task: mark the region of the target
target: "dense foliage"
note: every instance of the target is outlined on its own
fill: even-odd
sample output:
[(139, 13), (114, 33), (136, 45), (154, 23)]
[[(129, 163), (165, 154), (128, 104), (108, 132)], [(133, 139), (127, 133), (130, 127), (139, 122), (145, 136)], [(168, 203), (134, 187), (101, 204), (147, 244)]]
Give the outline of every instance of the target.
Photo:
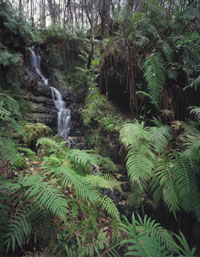
[[(124, 2), (120, 9), (113, 5), (113, 15), (107, 31), (104, 21), (110, 19), (101, 13), (101, 37), (99, 33), (99, 24), (93, 25), (92, 7), (87, 13), (91, 29), (86, 32), (63, 29), (55, 24), (49, 27), (34, 27), (27, 23), (22, 12), (17, 13), (13, 12), (13, 6), (3, 0), (0, 4), (0, 189), (0, 255), (49, 256), (106, 256), (150, 256), (154, 257), (181, 256), (199, 256), (200, 216), (200, 176), (199, 172), (200, 156), (200, 117), (199, 96), (200, 74), (200, 48), (198, 1), (190, 3), (177, 2), (172, 8), (170, 0), (164, 5), (157, 1), (148, 1), (140, 2), (134, 12), (131, 1)], [(86, 149), (82, 150), (68, 147), (67, 141), (53, 135), (53, 130), (46, 125), (39, 122), (35, 123), (25, 120), (27, 110), (24, 104), (25, 100), (21, 94), (28, 94), (24, 86), (24, 77), (28, 69), (28, 48), (33, 44), (44, 51), (49, 67), (49, 72), (53, 71), (61, 86), (74, 91), (84, 104), (80, 110), (85, 128)], [(128, 193), (125, 189), (124, 184), (128, 185)], [(120, 173), (126, 169), (127, 174)], [(119, 199), (114, 198), (116, 192)]]

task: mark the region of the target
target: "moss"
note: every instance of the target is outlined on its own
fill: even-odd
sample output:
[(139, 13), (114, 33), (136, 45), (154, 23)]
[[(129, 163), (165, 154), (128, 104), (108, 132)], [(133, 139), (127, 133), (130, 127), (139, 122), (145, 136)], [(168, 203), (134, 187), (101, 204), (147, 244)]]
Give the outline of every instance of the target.
[(87, 131), (85, 137), (87, 146), (96, 150), (103, 156), (108, 156), (113, 159), (117, 159), (119, 148), (118, 140), (119, 134), (120, 129), (124, 123), (124, 119), (127, 123), (127, 117), (123, 116), (119, 111), (111, 102), (107, 100), (105, 96), (100, 94), (98, 88), (92, 87), (94, 88), (89, 88), (89, 93), (86, 99), (85, 107), (82, 111), (83, 122), (87, 129), (85, 130)]
[(22, 122), (23, 130), (23, 140), (26, 145), (32, 148), (34, 148), (36, 143), (39, 138), (48, 136), (52, 134), (52, 130), (47, 126), (45, 124), (39, 123), (33, 123), (24, 121)]

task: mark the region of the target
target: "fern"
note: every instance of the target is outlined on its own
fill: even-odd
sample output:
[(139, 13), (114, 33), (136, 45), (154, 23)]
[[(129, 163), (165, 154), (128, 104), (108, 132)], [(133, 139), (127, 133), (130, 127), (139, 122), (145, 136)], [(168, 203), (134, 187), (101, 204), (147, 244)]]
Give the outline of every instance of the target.
[(197, 91), (200, 85), (200, 76), (199, 76), (196, 78), (191, 80), (189, 84), (182, 89), (185, 90), (189, 88), (194, 88), (195, 90), (196, 91)]
[(156, 151), (160, 153), (162, 153), (165, 149), (169, 142), (172, 138), (172, 129), (168, 126), (164, 126), (166, 125), (159, 124), (159, 126), (153, 127), (152, 126), (149, 130), (151, 134), (152, 140), (153, 145)]
[(148, 87), (149, 91), (152, 101), (156, 108), (158, 108), (160, 99), (160, 95), (164, 85), (165, 79), (165, 68), (163, 64), (162, 60), (159, 54), (153, 54), (147, 58), (144, 65), (145, 72), (144, 75), (148, 83)]
[(18, 150), (23, 153), (27, 156), (31, 157), (32, 156), (36, 156), (36, 152), (32, 151), (30, 148), (22, 147), (18, 147)]
[(8, 161), (13, 165), (17, 164), (24, 159), (22, 157), (21, 155), (18, 151), (14, 142), (11, 138), (2, 137), (0, 133), (0, 147), (1, 155), (4, 161)]
[(87, 200), (91, 202), (96, 202), (99, 200), (99, 196), (95, 190), (93, 188), (90, 182), (89, 182), (83, 177), (77, 174), (76, 173), (76, 172), (68, 167), (60, 167), (55, 170), (55, 174), (60, 175), (61, 175), (61, 184), (63, 188), (66, 188), (68, 184), (74, 186), (75, 192), (76, 194), (84, 200)]
[[(20, 114), (19, 110), (19, 106), (16, 100), (14, 99), (6, 93), (0, 93), (0, 104), (1, 102), (0, 109), (0, 118), (2, 114), (1, 113), (2, 110), (6, 111), (7, 114), (6, 117), (10, 117), (8, 116), (11, 115), (11, 112), (13, 116), (14, 115), (18, 116)], [(3, 117), (5, 117), (4, 114)]]
[(121, 193), (122, 191), (120, 185), (120, 183), (109, 174), (104, 175), (106, 176), (94, 175), (88, 175), (84, 178), (88, 181), (95, 187), (98, 188), (106, 188), (111, 190), (118, 189)]
[(116, 206), (113, 202), (109, 197), (105, 195), (104, 197), (99, 200), (99, 204), (101, 205), (103, 209), (107, 211), (109, 215), (113, 216), (111, 217), (118, 219), (116, 220), (120, 220), (120, 215), (118, 210)]
[(11, 246), (14, 252), (18, 244), (21, 248), (25, 240), (29, 238), (32, 230), (32, 225), (37, 223), (42, 219), (42, 211), (45, 215), (49, 213), (61, 218), (65, 221), (67, 212), (68, 202), (65, 197), (57, 188), (53, 186), (48, 182), (44, 181), (46, 177), (39, 175), (29, 175), (19, 179), (15, 182), (10, 182), (9, 180), (5, 180), (1, 181), (0, 186), (0, 191), (5, 192), (0, 195), (0, 199), (6, 199), (6, 198), (10, 201), (12, 200), (15, 207), (15, 213), (10, 213), (10, 218), (7, 226), (6, 227), (6, 232), (3, 236), (5, 244), (7, 247), (7, 252)]
[(190, 159), (192, 161), (198, 161), (200, 157), (200, 135), (199, 130), (192, 126), (185, 126), (185, 131), (179, 137), (182, 142), (183, 142), (183, 146), (185, 147), (185, 151), (182, 154), (186, 157)]
[(171, 212), (174, 214), (180, 209), (180, 205), (179, 198), (177, 192), (175, 180), (172, 170), (172, 165), (169, 160), (162, 158), (163, 159), (159, 159), (156, 165), (155, 174), (158, 177), (159, 181), (160, 187), (162, 191), (164, 201), (170, 212)]
[(127, 166), (128, 173), (130, 177), (131, 181), (142, 181), (150, 179), (152, 175), (152, 170), (154, 166), (155, 154), (151, 151), (150, 147), (150, 143), (151, 135), (148, 130), (148, 128), (144, 128), (144, 124), (143, 123), (139, 124), (136, 120), (136, 124), (127, 124), (123, 126), (120, 132), (120, 138), (122, 142), (127, 148), (128, 149), (126, 166)]
[(200, 107), (192, 106), (193, 107), (189, 107), (190, 113), (194, 115), (197, 119), (199, 122), (200, 120)]
[(29, 220), (28, 220), (26, 212), (24, 210), (20, 210), (13, 216), (11, 221), (8, 225), (8, 231), (5, 236), (5, 240), (6, 239), (4, 243), (7, 245), (7, 253), (11, 245), (14, 253), (16, 246), (16, 242), (22, 249), (22, 245), (28, 235), (30, 235), (31, 231), (31, 225)]
[(195, 251), (196, 253), (196, 248), (192, 248), (191, 250), (186, 239), (182, 232), (181, 231), (179, 235), (175, 235), (179, 242), (181, 246), (179, 247), (178, 245), (177, 248), (179, 251), (180, 256), (191, 257), (196, 257)]
[(141, 123), (141, 124), (136, 120), (137, 121), (133, 124), (127, 124), (123, 125), (121, 130), (120, 133), (120, 139), (122, 143), (123, 143), (125, 147), (129, 147), (131, 145), (133, 146), (138, 144), (140, 140), (143, 140), (149, 142), (150, 138), (150, 133), (148, 132), (148, 128), (144, 128), (144, 122)]
[(174, 51), (172, 47), (166, 42), (162, 42), (162, 49), (168, 61), (171, 62), (173, 61), (173, 53)]
[(66, 153), (67, 148), (65, 146), (65, 149), (64, 149), (63, 142), (59, 142), (59, 143), (54, 140), (54, 139), (46, 137), (42, 137), (37, 140), (36, 147), (41, 146), (44, 151), (46, 152), (50, 152), (52, 150), (60, 152), (64, 152), (63, 151)]
[(177, 255), (180, 256), (194, 256), (195, 251), (194, 247), (191, 251), (186, 240), (182, 233), (179, 235), (175, 235), (181, 244), (180, 247), (173, 238), (160, 224), (149, 218), (145, 215), (143, 221), (139, 214), (137, 215), (138, 221), (136, 219), (134, 213), (132, 215), (132, 224), (129, 223), (127, 219), (125, 219), (125, 223), (121, 223), (120, 229), (125, 232), (126, 232), (130, 239), (126, 239), (120, 242), (122, 246), (127, 245), (127, 253), (124, 255), (130, 255), (144, 257), (151, 257), (159, 256), (159, 257), (163, 256), (164, 257)]
[(196, 179), (195, 179), (193, 167), (191, 166), (191, 162), (187, 159), (178, 155), (177, 154), (176, 158), (172, 162), (172, 168), (171, 170), (173, 178), (174, 176), (175, 185), (180, 202), (181, 206), (184, 210), (188, 212), (193, 210), (194, 203), (198, 202), (199, 198), (198, 188)]
[(80, 165), (86, 169), (91, 171), (94, 168), (99, 171), (100, 167), (102, 167), (111, 171), (116, 171), (117, 169), (114, 163), (108, 158), (106, 158), (92, 152), (82, 150), (74, 149), (76, 150), (71, 150), (67, 156), (71, 161), (77, 165)]
[(154, 161), (153, 161), (155, 157), (153, 153), (149, 148), (146, 142), (140, 142), (142, 143), (138, 146), (128, 148), (127, 160), (126, 165), (128, 173), (129, 176), (131, 181), (139, 181), (137, 182), (149, 180), (152, 176), (152, 172), (154, 165)]

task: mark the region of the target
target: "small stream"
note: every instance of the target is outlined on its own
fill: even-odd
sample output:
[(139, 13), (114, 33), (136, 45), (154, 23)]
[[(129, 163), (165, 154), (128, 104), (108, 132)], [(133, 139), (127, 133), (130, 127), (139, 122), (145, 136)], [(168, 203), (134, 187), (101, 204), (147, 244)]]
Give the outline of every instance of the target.
[(70, 132), (71, 126), (71, 113), (70, 109), (66, 108), (65, 102), (63, 100), (61, 93), (55, 88), (51, 86), (49, 86), (49, 82), (48, 80), (43, 74), (40, 67), (41, 63), (41, 56), (37, 53), (36, 52), (34, 46), (30, 47), (32, 48), (29, 48), (31, 59), (31, 65), (35, 71), (40, 77), (45, 85), (49, 87), (50, 87), (51, 91), (52, 99), (56, 108), (58, 112), (57, 121), (57, 132), (58, 136), (62, 137), (67, 138)]

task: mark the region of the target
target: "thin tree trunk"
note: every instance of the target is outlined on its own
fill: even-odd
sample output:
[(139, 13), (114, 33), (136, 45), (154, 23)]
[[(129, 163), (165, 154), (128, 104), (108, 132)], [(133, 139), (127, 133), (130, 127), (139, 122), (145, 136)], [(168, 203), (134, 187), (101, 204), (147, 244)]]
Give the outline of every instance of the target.
[(101, 37), (102, 39), (108, 37), (109, 37), (110, 27), (110, 0), (101, 0), (103, 1), (100, 15), (101, 17)]

